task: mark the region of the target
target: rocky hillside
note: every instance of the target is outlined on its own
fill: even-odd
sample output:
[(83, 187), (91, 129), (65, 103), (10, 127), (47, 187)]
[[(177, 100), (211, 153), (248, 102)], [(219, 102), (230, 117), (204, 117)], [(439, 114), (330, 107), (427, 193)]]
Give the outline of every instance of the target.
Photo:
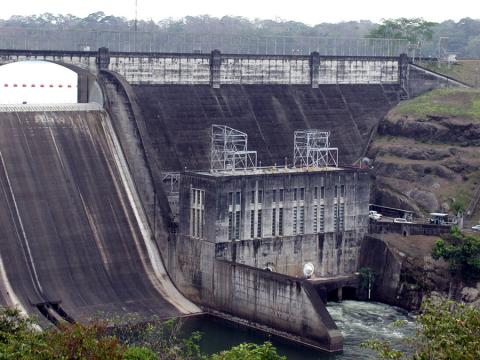
[(368, 155), (373, 161), (375, 184), (372, 193), (372, 202), (394, 207), (413, 209), (419, 214), (436, 211), (447, 211), (461, 208), (466, 209), (475, 190), (480, 184), (480, 91), (468, 89), (440, 89), (401, 103), (390, 111), (379, 125), (377, 136), (369, 148)]
[(360, 263), (361, 267), (371, 269), (375, 275), (372, 297), (374, 300), (383, 302), (410, 310), (418, 310), (425, 296), (448, 298), (468, 303), (480, 308), (480, 281), (472, 280), (459, 280), (453, 277), (448, 269), (448, 263), (442, 260), (434, 260), (431, 255), (433, 245), (440, 237), (419, 235), (413, 236), (404, 236), (400, 234), (389, 233), (391, 234), (378, 234), (366, 238), (362, 246)]

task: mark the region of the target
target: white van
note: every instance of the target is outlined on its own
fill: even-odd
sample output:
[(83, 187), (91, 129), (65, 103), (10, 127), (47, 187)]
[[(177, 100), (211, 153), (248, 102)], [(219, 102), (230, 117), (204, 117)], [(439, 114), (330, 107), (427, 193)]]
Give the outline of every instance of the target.
[(394, 221), (394, 223), (399, 223), (410, 224), (413, 222), (406, 220), (408, 219), (402, 218), (395, 218)]

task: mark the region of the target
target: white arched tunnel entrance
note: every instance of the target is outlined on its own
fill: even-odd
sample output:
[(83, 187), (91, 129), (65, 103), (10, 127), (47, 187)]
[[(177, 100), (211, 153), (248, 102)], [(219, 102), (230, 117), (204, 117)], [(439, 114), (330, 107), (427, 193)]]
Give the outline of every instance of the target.
[(53, 104), (78, 103), (78, 74), (74, 71), (67, 68), (61, 65), (46, 61), (20, 61), (0, 66), (0, 104)]

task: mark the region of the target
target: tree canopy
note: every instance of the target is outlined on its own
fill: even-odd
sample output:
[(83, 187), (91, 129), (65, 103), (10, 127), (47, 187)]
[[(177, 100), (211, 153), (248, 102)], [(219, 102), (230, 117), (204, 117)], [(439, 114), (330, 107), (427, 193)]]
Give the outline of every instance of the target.
[(450, 271), (454, 274), (466, 279), (476, 279), (480, 277), (480, 237), (472, 235), (465, 235), (456, 227), (454, 227), (449, 234), (438, 240), (435, 244), (432, 250), (432, 257), (435, 259), (444, 259), (449, 263)]
[(402, 17), (397, 19), (384, 19), (382, 24), (370, 32), (368, 36), (372, 38), (405, 39), (414, 44), (428, 40), (432, 40), (433, 34), (433, 28), (437, 23), (427, 21), (421, 18), (406, 18)]
[(480, 310), (468, 305), (445, 300), (437, 301), (426, 300), (423, 304), (420, 314), (416, 320), (418, 327), (415, 338), (409, 338), (405, 340), (411, 347), (409, 353), (393, 349), (388, 341), (380, 341), (373, 339), (361, 345), (376, 351), (380, 359), (445, 360), (475, 360), (480, 359)]
[[(239, 35), (251, 37), (260, 36), (312, 36), (332, 38), (360, 38), (371, 37), (407, 39), (413, 43), (432, 40), (429, 45), (422, 44), (424, 49), (423, 54), (427, 54), (427, 50), (434, 56), (437, 49), (441, 37), (441, 45), (446, 47), (446, 51), (450, 53), (456, 53), (459, 58), (478, 58), (480, 54), (479, 46), (480, 28), (480, 20), (465, 18), (457, 22), (449, 20), (437, 24), (418, 18), (404, 18), (384, 20), (382, 24), (376, 24), (370, 21), (351, 21), (336, 23), (322, 23), (311, 26), (299, 22), (280, 19), (248, 19), (243, 17), (233, 16), (215, 17), (205, 15), (201, 16), (188, 16), (178, 19), (167, 18), (158, 21), (148, 20), (139, 20), (138, 25), (138, 31), (160, 34), (172, 33), (177, 34), (204, 34)], [(29, 29), (40, 34), (49, 30), (58, 30), (64, 32), (64, 36), (69, 36), (64, 31), (113, 31), (126, 32), (134, 30), (134, 20), (107, 14), (99, 11), (82, 18), (71, 14), (57, 14), (47, 13), (28, 16), (13, 16), (8, 19), (0, 20), (0, 37), (3, 30), (8, 35), (14, 28), (19, 38), (23, 40), (22, 29)]]

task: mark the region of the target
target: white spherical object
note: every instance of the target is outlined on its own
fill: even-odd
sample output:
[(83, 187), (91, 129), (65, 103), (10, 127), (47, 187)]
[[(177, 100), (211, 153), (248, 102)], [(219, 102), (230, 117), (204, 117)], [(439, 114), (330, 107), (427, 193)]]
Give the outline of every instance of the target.
[(314, 273), (314, 271), (315, 269), (313, 264), (309, 262), (309, 263), (304, 264), (303, 269), (303, 273), (305, 277), (310, 278)]

